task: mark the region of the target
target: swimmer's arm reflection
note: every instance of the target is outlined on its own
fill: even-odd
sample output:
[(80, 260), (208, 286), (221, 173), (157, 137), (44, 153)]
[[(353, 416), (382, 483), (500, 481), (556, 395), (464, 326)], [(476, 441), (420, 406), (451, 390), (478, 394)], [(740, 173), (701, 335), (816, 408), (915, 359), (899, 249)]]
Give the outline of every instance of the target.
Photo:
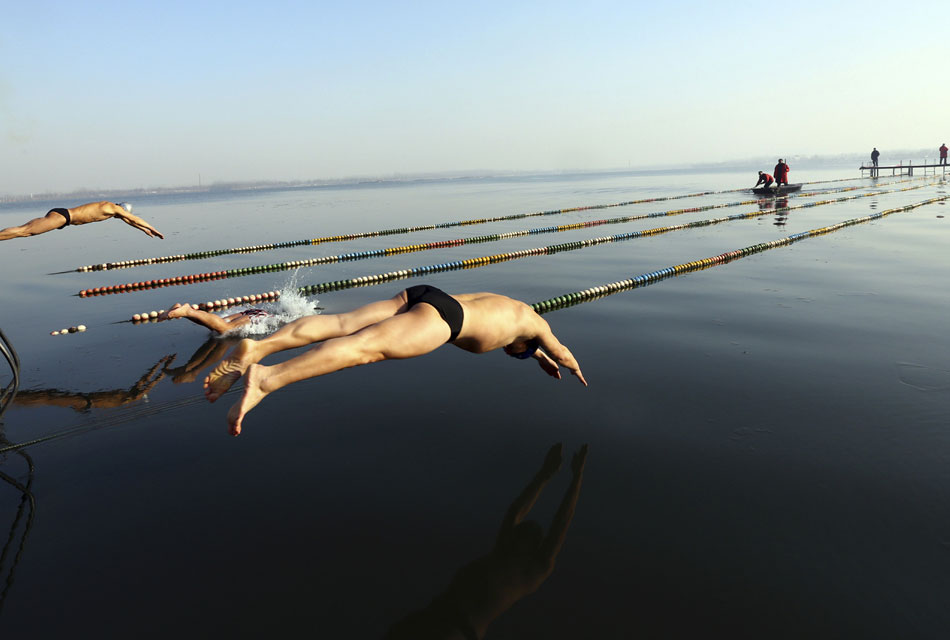
[(548, 573), (553, 570), (555, 560), (565, 540), (568, 528), (574, 515), (581, 485), (589, 446), (585, 444), (573, 456), (571, 466), (573, 475), (571, 483), (563, 498), (546, 537), (542, 545), (541, 554), (543, 559), (549, 566)]
[(563, 444), (557, 443), (550, 448), (541, 467), (532, 479), (510, 506), (505, 516), (496, 541), (496, 548), (500, 545), (503, 539), (510, 534), (514, 527), (524, 519), (533, 507), (544, 487), (561, 468)]
[(195, 381), (201, 370), (213, 364), (223, 356), (229, 346), (228, 342), (210, 337), (202, 346), (198, 348), (185, 365), (173, 368), (165, 367), (164, 372), (172, 376), (172, 381), (176, 384)]

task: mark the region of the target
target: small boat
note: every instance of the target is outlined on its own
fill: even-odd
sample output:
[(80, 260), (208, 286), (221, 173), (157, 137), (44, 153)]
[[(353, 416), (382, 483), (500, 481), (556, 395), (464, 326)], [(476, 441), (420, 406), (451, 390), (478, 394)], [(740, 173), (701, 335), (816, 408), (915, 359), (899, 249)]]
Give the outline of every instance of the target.
[(787, 185), (753, 188), (752, 193), (759, 195), (781, 195), (801, 190), (802, 184), (787, 184)]

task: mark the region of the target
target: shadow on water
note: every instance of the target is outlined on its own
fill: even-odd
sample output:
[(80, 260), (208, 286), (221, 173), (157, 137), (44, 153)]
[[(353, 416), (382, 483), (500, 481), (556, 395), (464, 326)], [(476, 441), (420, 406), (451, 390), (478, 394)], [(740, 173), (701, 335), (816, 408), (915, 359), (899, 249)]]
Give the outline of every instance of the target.
[(573, 477), (546, 535), (538, 522), (524, 520), (547, 484), (561, 468), (562, 446), (559, 442), (550, 448), (540, 469), (508, 508), (491, 552), (459, 569), (449, 586), (426, 607), (393, 624), (386, 635), (387, 640), (428, 640), (458, 638), (483, 638), (490, 623), (524, 597), (536, 591), (551, 574), (574, 514), (582, 482), (588, 448), (585, 444), (574, 454), (571, 464)]

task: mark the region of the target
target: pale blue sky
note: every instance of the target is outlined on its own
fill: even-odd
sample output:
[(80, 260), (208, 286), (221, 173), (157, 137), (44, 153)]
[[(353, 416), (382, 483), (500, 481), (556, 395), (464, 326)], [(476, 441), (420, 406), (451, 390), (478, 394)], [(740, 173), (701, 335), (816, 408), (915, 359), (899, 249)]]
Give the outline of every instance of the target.
[(311, 179), (477, 170), (557, 170), (638, 167), (771, 156), (832, 154), (882, 149), (935, 148), (950, 138), (947, 26), (950, 22), (950, 3), (930, 0), (905, 4), (874, 2), (782, 2), (771, 12), (763, 2), (493, 2), (468, 3), (436, 2), (39, 2), (6, 3), (0, 42), (0, 194), (181, 185), (217, 181)]

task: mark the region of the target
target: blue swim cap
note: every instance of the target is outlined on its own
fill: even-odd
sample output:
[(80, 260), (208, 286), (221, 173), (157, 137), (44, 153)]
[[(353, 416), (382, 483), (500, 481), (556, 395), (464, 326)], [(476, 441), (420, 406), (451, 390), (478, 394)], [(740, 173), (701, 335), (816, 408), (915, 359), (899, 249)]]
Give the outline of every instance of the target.
[(130, 203), (126, 202), (119, 202), (121, 203), (116, 203), (119, 207), (123, 208), (127, 213), (132, 213), (132, 206)]

